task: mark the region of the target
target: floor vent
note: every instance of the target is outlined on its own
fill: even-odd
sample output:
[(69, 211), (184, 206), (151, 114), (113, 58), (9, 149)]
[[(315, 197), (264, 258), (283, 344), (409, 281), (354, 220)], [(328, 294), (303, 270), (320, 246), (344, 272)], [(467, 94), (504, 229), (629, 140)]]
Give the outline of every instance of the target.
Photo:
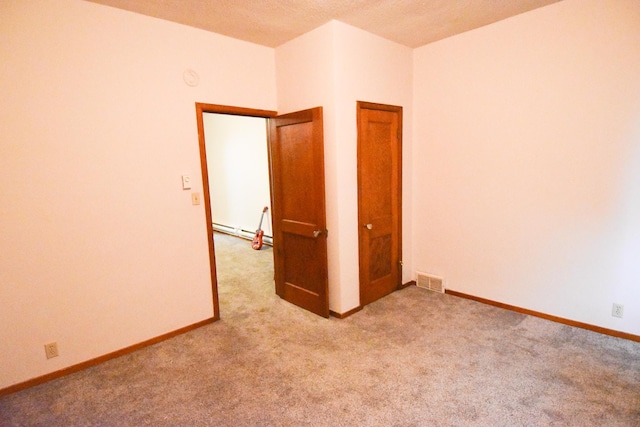
[(425, 273), (417, 272), (417, 286), (423, 288), (433, 291), (444, 293), (445, 290), (444, 285), (444, 279), (436, 276)]

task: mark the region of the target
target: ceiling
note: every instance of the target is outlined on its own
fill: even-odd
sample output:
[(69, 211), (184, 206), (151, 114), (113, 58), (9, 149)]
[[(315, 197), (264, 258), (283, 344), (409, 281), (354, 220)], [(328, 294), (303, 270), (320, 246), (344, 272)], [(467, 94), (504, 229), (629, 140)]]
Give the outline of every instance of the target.
[(413, 48), (505, 19), (512, 16), (554, 3), (561, 0), (87, 0), (94, 2), (194, 27), (270, 47), (276, 47), (332, 20), (337, 20), (409, 47)]

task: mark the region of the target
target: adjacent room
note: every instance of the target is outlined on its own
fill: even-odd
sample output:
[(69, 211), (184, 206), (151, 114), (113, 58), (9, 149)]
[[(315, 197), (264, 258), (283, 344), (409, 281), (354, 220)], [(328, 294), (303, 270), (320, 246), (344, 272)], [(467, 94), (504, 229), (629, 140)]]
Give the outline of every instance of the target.
[[(217, 280), (222, 316), (233, 315), (239, 304), (233, 302), (241, 298), (268, 299), (262, 293), (274, 294), (273, 273), (272, 232), (270, 210), (271, 201), (267, 144), (267, 120), (263, 118), (229, 114), (203, 113), (204, 137), (210, 205), (211, 211)], [(263, 286), (255, 285), (253, 281), (238, 279), (236, 270), (251, 271), (250, 277), (265, 277)], [(246, 248), (263, 253), (252, 252)]]
[[(520, 0), (323, 2), (268, 0), (254, 4), (222, 1), (10, 0), (0, 3), (0, 178), (0, 424), (137, 425), (638, 425), (640, 417), (640, 3), (635, 0)], [(380, 245), (378, 254), (393, 253), (398, 290), (371, 303), (362, 300), (362, 234), (380, 227), (362, 218), (361, 106), (401, 112), (391, 128), (399, 141), (393, 250)], [(273, 260), (297, 247), (275, 241), (282, 231), (282, 200), (296, 200), (313, 196), (324, 202), (320, 226), (309, 228), (322, 249), (327, 318), (310, 313), (276, 292), (278, 280), (292, 281)], [(301, 111), (314, 111), (314, 126), (303, 130), (321, 138), (323, 196), (312, 191), (272, 199), (274, 166), (303, 164), (292, 157), (271, 162), (279, 124)], [(266, 246), (254, 251), (250, 240), (260, 225)], [(296, 277), (315, 277), (318, 267), (295, 270)], [(247, 292), (232, 296), (228, 283), (243, 284)], [(231, 243), (220, 250), (212, 243), (218, 233)]]

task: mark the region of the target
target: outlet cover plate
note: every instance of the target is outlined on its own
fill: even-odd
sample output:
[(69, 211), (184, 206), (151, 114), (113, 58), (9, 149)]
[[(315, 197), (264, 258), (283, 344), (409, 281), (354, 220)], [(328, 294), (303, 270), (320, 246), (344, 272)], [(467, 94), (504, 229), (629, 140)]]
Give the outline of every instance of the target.
[(46, 358), (49, 359), (60, 356), (59, 355), (57, 345), (58, 344), (54, 342), (54, 343), (45, 344), (45, 350)]
[(621, 304), (613, 303), (612, 310), (612, 316), (615, 317), (619, 318), (623, 318), (623, 316), (624, 306)]

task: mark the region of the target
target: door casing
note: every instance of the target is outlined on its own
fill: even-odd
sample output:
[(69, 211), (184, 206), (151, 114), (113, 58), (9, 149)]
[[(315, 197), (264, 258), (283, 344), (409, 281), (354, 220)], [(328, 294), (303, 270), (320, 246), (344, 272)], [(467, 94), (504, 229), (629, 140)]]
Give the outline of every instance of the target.
[(196, 112), (200, 157), (202, 182), (203, 186), (203, 201), (205, 210), (211, 281), (213, 302), (214, 320), (220, 320), (220, 315), (215, 256), (215, 250), (213, 236), (214, 232), (213, 230), (210, 195), (208, 167), (206, 152), (203, 113), (213, 113), (243, 116), (259, 117), (267, 119), (277, 116), (277, 112), (268, 110), (262, 110), (213, 104), (201, 103), (196, 103)]

